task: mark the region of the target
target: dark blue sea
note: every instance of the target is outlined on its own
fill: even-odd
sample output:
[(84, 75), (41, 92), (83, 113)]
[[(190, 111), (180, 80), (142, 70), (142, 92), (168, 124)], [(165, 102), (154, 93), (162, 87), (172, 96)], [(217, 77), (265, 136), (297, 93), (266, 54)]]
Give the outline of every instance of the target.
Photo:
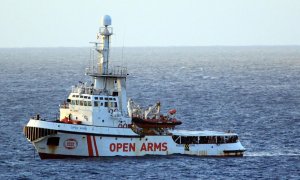
[(0, 179), (134, 179), (266, 179), (300, 179), (300, 46), (279, 46), (277, 47), (194, 47), (112, 48), (111, 53), (111, 63), (124, 65), (128, 67), (129, 75), (127, 82), (128, 96), (144, 106), (152, 105), (158, 101), (162, 103), (162, 110), (166, 111), (172, 108), (177, 109), (177, 118), (184, 122), (178, 129), (226, 131), (231, 130), (239, 134), (241, 142), (247, 150), (243, 158), (213, 158), (175, 155), (171, 156), (122, 157), (69, 159), (63, 160), (40, 160), (33, 147), (26, 139), (23, 134), (22, 129), (32, 115), (39, 113), (46, 118), (50, 119), (58, 113), (58, 106), (67, 96), (72, 86), (80, 81), (91, 81), (84, 74), (85, 68), (90, 64), (90, 48), (28, 48), (0, 49)]

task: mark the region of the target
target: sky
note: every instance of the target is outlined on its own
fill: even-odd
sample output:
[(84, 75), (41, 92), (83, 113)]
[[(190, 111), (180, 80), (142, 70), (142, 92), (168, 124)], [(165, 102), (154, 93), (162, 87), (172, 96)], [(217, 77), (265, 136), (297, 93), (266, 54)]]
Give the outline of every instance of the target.
[(300, 0), (0, 0), (0, 48), (15, 47), (88, 47), (90, 42), (96, 40), (96, 34), (100, 25), (100, 17), (107, 14), (111, 16), (114, 35), (112, 41), (112, 46), (122, 47), (141, 46), (145, 47), (150, 46), (241, 46), (264, 45), (300, 45)]

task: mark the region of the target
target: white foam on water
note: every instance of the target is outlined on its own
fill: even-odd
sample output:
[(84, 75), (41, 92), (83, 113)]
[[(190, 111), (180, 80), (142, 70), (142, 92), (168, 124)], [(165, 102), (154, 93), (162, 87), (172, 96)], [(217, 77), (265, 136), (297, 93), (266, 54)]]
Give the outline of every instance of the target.
[(264, 151), (260, 152), (248, 152), (247, 154), (247, 151), (244, 155), (244, 156), (255, 157), (267, 157), (282, 156), (300, 156), (300, 153), (291, 153), (275, 152), (267, 152)]

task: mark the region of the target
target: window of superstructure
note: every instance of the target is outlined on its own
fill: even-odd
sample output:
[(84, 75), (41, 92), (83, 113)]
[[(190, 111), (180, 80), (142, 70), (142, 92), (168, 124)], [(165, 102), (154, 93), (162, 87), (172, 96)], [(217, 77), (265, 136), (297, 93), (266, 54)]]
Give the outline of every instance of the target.
[(87, 106), (87, 101), (84, 101), (84, 106)]
[(87, 96), (84, 96), (85, 99), (87, 99)]
[(109, 100), (112, 100), (112, 98), (109, 98)]
[(115, 90), (112, 94), (112, 96), (118, 96), (118, 92), (115, 92)]
[(79, 98), (79, 95), (76, 95), (76, 98)]
[(105, 102), (104, 107), (108, 107), (108, 102)]
[(116, 98), (113, 98), (113, 100), (116, 100)]
[(79, 100), (76, 100), (76, 105), (79, 105)]
[(94, 101), (94, 106), (97, 107), (99, 105), (97, 101)]
[(80, 96), (80, 98), (83, 98), (83, 96)]
[(75, 95), (72, 95), (72, 97), (75, 97)]
[(103, 99), (108, 100), (108, 98), (106, 97)]
[(238, 137), (236, 135), (234, 136), (198, 136), (178, 136), (174, 135), (173, 137), (172, 135), (173, 140), (178, 144), (218, 144), (231, 143), (235, 143), (238, 141)]
[(216, 142), (216, 136), (209, 136), (209, 138), (208, 143), (211, 144), (215, 144)]
[(80, 102), (80, 106), (83, 106), (83, 101), (78, 101)]
[(220, 144), (225, 143), (225, 141), (224, 136), (217, 136), (217, 143)]
[(226, 143), (236, 143), (238, 141), (238, 137), (235, 135), (233, 136), (228, 136), (225, 140)]
[(99, 97), (100, 100), (103, 100), (103, 97)]
[(94, 97), (95, 100), (98, 100), (98, 97)]
[(180, 144), (181, 144), (180, 141), (180, 136), (173, 135), (172, 138), (175, 143)]
[(103, 106), (103, 103), (101, 101), (100, 106)]
[[(180, 144), (199, 144), (198, 137), (199, 136), (173, 136), (173, 140), (177, 143)], [(180, 137), (180, 141), (179, 139), (178, 137)]]
[(114, 102), (114, 107), (117, 107), (117, 102)]
[(207, 144), (208, 142), (208, 137), (206, 136), (200, 136), (199, 139), (199, 144)]
[(92, 106), (92, 105), (91, 101), (87, 101), (88, 106)]

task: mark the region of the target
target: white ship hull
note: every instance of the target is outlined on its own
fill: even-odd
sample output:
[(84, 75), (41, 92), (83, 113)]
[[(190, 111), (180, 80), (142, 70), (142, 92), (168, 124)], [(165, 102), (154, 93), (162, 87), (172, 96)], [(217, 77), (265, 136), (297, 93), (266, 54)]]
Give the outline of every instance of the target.
[[(74, 125), (41, 121), (35, 120), (31, 120), (25, 128), (24, 132), (28, 139), (32, 142), (40, 156), (41, 159), (55, 158), (76, 157), (124, 156), (134, 156), (157, 155), (166, 155), (177, 154), (203, 156), (218, 156), (222, 157), (227, 156), (243, 156), (244, 149), (240, 142), (220, 144), (215, 143), (207, 144), (177, 144), (172, 137), (172, 135), (168, 135), (140, 136), (134, 133), (126, 135), (116, 134), (102, 134), (99, 132), (92, 131), (88, 132), (90, 127), (79, 125)], [(41, 131), (50, 131), (46, 128), (40, 128), (51, 123), (52, 127), (50, 134), (44, 133)], [(69, 131), (65, 129), (73, 129), (77, 126), (80, 129), (86, 129), (82, 131)], [(112, 129), (116, 129), (124, 131), (131, 130), (130, 128), (109, 128)], [(54, 127), (63, 126), (65, 127), (54, 128)]]

